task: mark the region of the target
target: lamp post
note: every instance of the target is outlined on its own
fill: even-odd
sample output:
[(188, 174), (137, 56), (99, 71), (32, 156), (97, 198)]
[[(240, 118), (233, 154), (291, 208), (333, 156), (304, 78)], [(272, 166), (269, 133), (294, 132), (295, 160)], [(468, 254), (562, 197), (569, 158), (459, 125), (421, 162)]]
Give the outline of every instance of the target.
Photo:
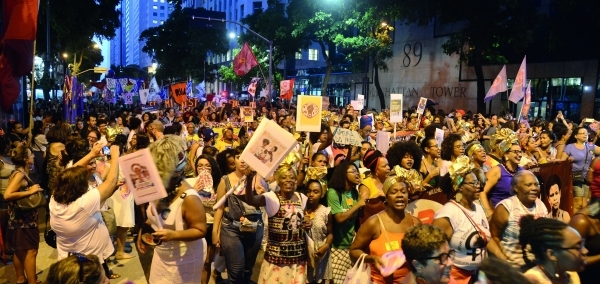
[[(90, 48), (91, 47), (86, 47), (84, 48), (79, 50), (75, 52), (73, 52), (73, 64), (69, 64), (69, 67), (71, 67), (71, 74), (77, 74), (79, 71), (80, 66), (82, 62), (83, 56), (83, 51)], [(96, 42), (91, 48), (98, 50), (101, 47)], [(62, 55), (65, 60), (68, 59), (69, 55), (66, 51)], [(81, 51), (79, 62), (77, 62), (77, 53)]]
[(231, 21), (231, 20), (211, 18), (201, 17), (192, 16), (192, 20), (196, 20), (196, 19), (200, 20), (217, 21), (232, 23), (240, 26), (245, 29), (249, 31), (261, 39), (269, 44), (269, 72), (268, 87), (269, 97), (271, 96), (272, 88), (273, 76), (272, 72), (273, 66), (272, 68), (273, 61), (272, 57), (273, 49), (273, 43), (272, 41), (267, 39), (261, 35), (251, 29), (240, 23), (236, 21)]

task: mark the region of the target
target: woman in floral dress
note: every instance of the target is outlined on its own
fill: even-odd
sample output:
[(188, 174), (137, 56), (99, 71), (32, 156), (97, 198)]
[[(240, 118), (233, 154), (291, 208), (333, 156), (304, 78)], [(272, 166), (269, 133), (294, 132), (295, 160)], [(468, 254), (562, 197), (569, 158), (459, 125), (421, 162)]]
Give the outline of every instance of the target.
[[(268, 192), (261, 195), (253, 195), (251, 187), (253, 183), (247, 183), (246, 194), (246, 202), (253, 206), (264, 206), (269, 217), (268, 224), (268, 241), (258, 281), (261, 284), (266, 283), (305, 284), (307, 279), (307, 255), (305, 235), (305, 230), (310, 229), (310, 221), (304, 221), (304, 209), (308, 198), (303, 194), (295, 192), (297, 186), (295, 170), (285, 164), (276, 171), (276, 177), (280, 192)], [(248, 175), (248, 179), (253, 179), (255, 174)]]

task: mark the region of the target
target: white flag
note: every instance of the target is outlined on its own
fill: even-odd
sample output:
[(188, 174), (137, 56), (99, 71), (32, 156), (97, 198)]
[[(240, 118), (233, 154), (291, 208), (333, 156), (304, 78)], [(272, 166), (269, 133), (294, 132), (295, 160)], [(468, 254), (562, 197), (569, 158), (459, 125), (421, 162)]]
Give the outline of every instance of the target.
[(531, 90), (530, 85), (531, 81), (529, 81), (526, 90), (526, 95), (523, 102), (521, 113), (521, 115), (527, 118), (530, 107), (531, 99)]
[(484, 99), (484, 102), (487, 102), (493, 99), (494, 96), (498, 93), (507, 91), (507, 81), (506, 70), (506, 66), (505, 64), (493, 82)]
[(204, 81), (200, 83), (195, 87), (197, 89), (199, 93), (198, 94), (198, 98), (203, 97), (205, 94), (205, 83)]
[(154, 76), (151, 80), (149, 87), (149, 91), (153, 93), (157, 93), (160, 92), (160, 88)]
[(144, 106), (147, 102), (149, 94), (149, 89), (140, 89), (139, 92), (140, 100), (141, 104), (144, 104)]
[(514, 82), (513, 87), (510, 94), (509, 99), (511, 102), (516, 103), (522, 99), (525, 95), (525, 91), (526, 87), (525, 84), (527, 80), (526, 63), (526, 56), (525, 56), (520, 67)]

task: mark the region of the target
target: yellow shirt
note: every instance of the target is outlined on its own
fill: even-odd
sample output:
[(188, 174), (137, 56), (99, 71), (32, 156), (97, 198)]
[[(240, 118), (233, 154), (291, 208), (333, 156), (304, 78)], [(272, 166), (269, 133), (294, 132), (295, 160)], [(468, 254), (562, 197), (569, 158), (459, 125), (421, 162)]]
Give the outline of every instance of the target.
[(369, 190), (369, 199), (375, 198), (381, 196), (385, 196), (382, 190), (377, 187), (372, 177), (367, 177), (362, 181), (362, 185), (366, 186)]
[(232, 140), (232, 142), (230, 143), (223, 140), (223, 138), (218, 138), (215, 144), (215, 149), (216, 147), (219, 152), (225, 151), (223, 150), (234, 148), (239, 146), (240, 145), (238, 141), (236, 140)]

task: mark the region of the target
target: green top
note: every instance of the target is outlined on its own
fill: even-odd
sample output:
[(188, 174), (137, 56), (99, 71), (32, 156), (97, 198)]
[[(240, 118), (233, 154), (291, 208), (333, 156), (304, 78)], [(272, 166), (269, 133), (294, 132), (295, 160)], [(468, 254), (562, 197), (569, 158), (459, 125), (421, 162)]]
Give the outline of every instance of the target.
[[(355, 224), (358, 214), (355, 214), (344, 222), (340, 224), (334, 220), (333, 223), (333, 247), (340, 249), (348, 249), (353, 241)], [(340, 197), (336, 191), (332, 188), (329, 188), (327, 192), (327, 200), (328, 204), (331, 209), (331, 214), (333, 215), (345, 212), (351, 208), (358, 201), (357, 197), (353, 197), (350, 190), (342, 193), (340, 203)]]

